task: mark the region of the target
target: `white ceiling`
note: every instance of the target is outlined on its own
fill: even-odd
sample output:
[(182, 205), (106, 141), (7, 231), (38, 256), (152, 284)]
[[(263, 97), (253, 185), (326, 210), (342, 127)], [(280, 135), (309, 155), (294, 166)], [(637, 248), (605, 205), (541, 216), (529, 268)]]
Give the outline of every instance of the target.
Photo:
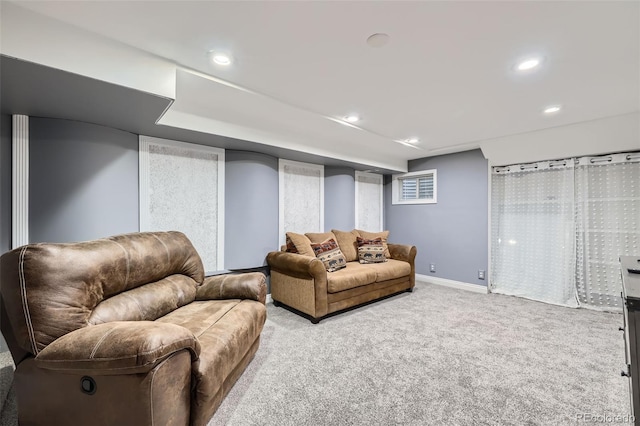
[[(483, 140), (634, 112), (640, 110), (640, 2), (498, 2), (304, 1), (220, 2), (208, 1), (77, 1), (16, 2), (20, 6), (158, 56), (177, 64), (176, 101), (159, 123), (321, 154), (332, 152), (337, 158), (390, 168), (410, 159), (479, 147)], [(518, 73), (512, 68), (516, 62), (531, 55), (542, 55), (545, 61), (537, 72)], [(235, 62), (226, 68), (210, 63), (207, 51), (218, 48), (232, 53)], [(385, 32), (391, 37), (388, 45), (376, 49), (366, 44), (368, 35)], [(354, 128), (330, 120), (355, 112), (363, 118)], [(544, 117), (542, 108), (551, 104), (563, 104), (561, 113)], [(418, 147), (409, 147), (393, 141), (419, 137)]]

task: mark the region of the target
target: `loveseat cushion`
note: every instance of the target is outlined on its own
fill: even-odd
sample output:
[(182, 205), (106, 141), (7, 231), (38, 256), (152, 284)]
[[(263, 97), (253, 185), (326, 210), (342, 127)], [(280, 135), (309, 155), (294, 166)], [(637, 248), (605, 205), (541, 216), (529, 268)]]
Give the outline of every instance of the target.
[(343, 231), (332, 229), (332, 231), (336, 238), (338, 244), (345, 257), (347, 262), (358, 261), (357, 239), (358, 235), (356, 231)]
[(379, 282), (399, 278), (407, 276), (411, 274), (411, 265), (407, 262), (392, 259), (388, 259), (387, 262), (381, 263), (361, 265), (365, 266), (375, 273), (376, 277), (375, 281)]
[(193, 372), (195, 391), (192, 401), (191, 424), (206, 424), (211, 414), (210, 408), (218, 403), (214, 398), (220, 398), (219, 391), (234, 369), (240, 362), (259, 336), (266, 319), (266, 307), (259, 302), (250, 300), (229, 299), (225, 300), (197, 301), (183, 307), (156, 321), (177, 324), (190, 330), (197, 338), (201, 346), (199, 361), (193, 364)]
[(374, 269), (367, 267), (371, 265), (363, 265), (357, 262), (348, 262), (345, 268), (334, 272), (327, 275), (327, 291), (330, 293), (334, 293), (365, 285), (370, 284), (376, 281), (376, 273)]
[(312, 244), (315, 243), (320, 243), (325, 241), (329, 239), (333, 239), (337, 241), (336, 236), (332, 233), (334, 232), (326, 232), (322, 233), (305, 233), (305, 235), (309, 240)]

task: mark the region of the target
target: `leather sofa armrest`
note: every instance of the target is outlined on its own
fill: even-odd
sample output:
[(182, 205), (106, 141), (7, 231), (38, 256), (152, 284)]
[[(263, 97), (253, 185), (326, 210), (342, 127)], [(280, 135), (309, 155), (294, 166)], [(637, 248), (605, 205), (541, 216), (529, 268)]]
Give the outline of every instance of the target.
[(150, 321), (115, 321), (98, 325), (84, 327), (69, 333), (57, 339), (37, 354), (34, 362), (40, 368), (78, 374), (111, 375), (144, 373), (149, 371), (160, 362), (178, 351), (186, 349), (191, 353), (192, 362), (197, 360), (200, 353), (200, 344), (192, 332), (179, 325)]
[(417, 249), (415, 246), (396, 244), (388, 244), (389, 251), (392, 259), (404, 261), (408, 262), (412, 264), (415, 262), (415, 258), (417, 253)]
[(250, 299), (265, 304), (267, 291), (266, 280), (265, 275), (259, 272), (250, 272), (252, 273), (232, 274), (218, 275), (205, 277), (203, 284), (197, 287), (196, 300), (238, 299)]
[(276, 270), (284, 274), (305, 279), (312, 278), (316, 279), (326, 277), (326, 269), (323, 263), (318, 258), (287, 252), (270, 252), (267, 256), (267, 263), (272, 270)]

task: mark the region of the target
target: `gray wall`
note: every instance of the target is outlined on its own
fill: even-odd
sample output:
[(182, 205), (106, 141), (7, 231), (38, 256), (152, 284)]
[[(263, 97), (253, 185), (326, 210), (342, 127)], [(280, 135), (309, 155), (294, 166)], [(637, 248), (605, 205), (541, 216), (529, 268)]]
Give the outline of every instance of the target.
[(65, 242), (86, 240), (139, 230), (138, 209), (138, 136), (124, 131), (92, 124), (65, 120), (30, 117), (30, 185), (29, 212), (30, 242)]
[[(65, 120), (30, 117), (30, 238), (32, 242), (46, 241), (59, 242), (85, 240), (138, 230), (138, 140), (137, 135), (115, 129), (87, 123)], [(263, 266), (267, 252), (278, 249), (278, 159), (268, 155), (244, 151), (226, 150), (225, 183), (225, 269), (249, 269)], [(325, 229), (352, 230), (355, 225), (355, 195), (354, 172), (353, 168), (326, 166), (325, 171)], [(2, 132), (7, 134), (7, 145), (10, 149), (10, 131)], [(1, 236), (10, 232), (10, 222)], [(11, 197), (9, 185), (7, 195)]]
[(263, 266), (268, 252), (279, 249), (278, 224), (279, 217), (278, 204), (278, 159), (268, 155), (250, 152), (227, 150), (225, 156), (225, 269), (245, 269)]
[(11, 248), (11, 194), (12, 190), (11, 185), (11, 169), (12, 161), (11, 156), (12, 148), (12, 131), (11, 116), (3, 113), (0, 117), (0, 254)]
[(325, 199), (324, 216), (325, 231), (329, 231), (333, 229), (349, 231), (355, 228), (355, 170), (347, 167), (336, 167), (326, 166), (324, 170), (325, 179), (324, 184)]
[[(407, 205), (392, 205), (390, 176), (385, 176), (385, 227), (390, 230), (390, 241), (395, 242), (416, 245), (418, 252), (416, 260), (416, 273), (470, 283), (486, 285), (487, 280), (478, 280), (478, 269), (487, 270), (488, 254), (488, 163), (479, 149), (465, 152), (409, 161), (409, 171), (437, 169), (437, 204)], [(428, 266), (432, 263), (436, 265), (436, 273), (430, 273)]]

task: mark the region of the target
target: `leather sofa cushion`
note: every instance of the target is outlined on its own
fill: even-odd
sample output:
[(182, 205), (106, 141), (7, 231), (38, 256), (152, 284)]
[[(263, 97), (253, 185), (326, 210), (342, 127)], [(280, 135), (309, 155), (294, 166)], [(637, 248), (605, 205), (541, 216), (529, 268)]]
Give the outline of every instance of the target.
[(196, 294), (196, 281), (184, 275), (173, 275), (158, 281), (121, 293), (103, 301), (96, 306), (88, 320), (89, 324), (95, 325), (112, 321), (152, 321), (170, 312), (195, 300)]
[(22, 349), (35, 355), (56, 339), (72, 331), (87, 326), (91, 312), (102, 301), (125, 291), (177, 274), (184, 275), (201, 284), (205, 276), (202, 261), (192, 244), (183, 233), (171, 231), (127, 234), (86, 242), (59, 244), (31, 244), (6, 252), (0, 259), (0, 281), (2, 295), (14, 332), (16, 342)]
[(374, 271), (376, 275), (375, 281), (379, 282), (399, 278), (407, 276), (411, 274), (411, 265), (407, 262), (392, 259), (388, 259), (387, 262), (381, 263), (363, 265)]
[(259, 301), (232, 299), (226, 300), (196, 301), (161, 318), (156, 321), (177, 324), (190, 330), (199, 340), (202, 348), (198, 362), (194, 363), (192, 373), (195, 380), (195, 389), (192, 401), (192, 424), (205, 424), (208, 420), (201, 413), (209, 413), (208, 408), (226, 379), (248, 351), (259, 336), (266, 319), (266, 308)]
[(331, 273), (327, 273), (327, 291), (330, 293), (334, 293), (372, 283), (376, 281), (376, 272), (367, 265), (363, 265), (357, 262), (348, 262), (345, 268)]
[(254, 272), (252, 273), (231, 274), (217, 275), (206, 277), (202, 285), (197, 288), (196, 296), (196, 300), (244, 299), (255, 300), (265, 305), (267, 291), (266, 278), (264, 273)]
[(185, 328), (172, 324), (164, 324), (148, 321), (116, 321), (99, 325), (85, 327), (69, 333), (58, 339), (39, 352), (35, 359), (36, 365), (41, 368), (88, 374), (105, 375), (141, 373), (151, 370), (157, 363), (176, 352), (183, 349), (191, 350), (193, 360), (197, 359), (200, 349), (200, 345), (193, 333)]

